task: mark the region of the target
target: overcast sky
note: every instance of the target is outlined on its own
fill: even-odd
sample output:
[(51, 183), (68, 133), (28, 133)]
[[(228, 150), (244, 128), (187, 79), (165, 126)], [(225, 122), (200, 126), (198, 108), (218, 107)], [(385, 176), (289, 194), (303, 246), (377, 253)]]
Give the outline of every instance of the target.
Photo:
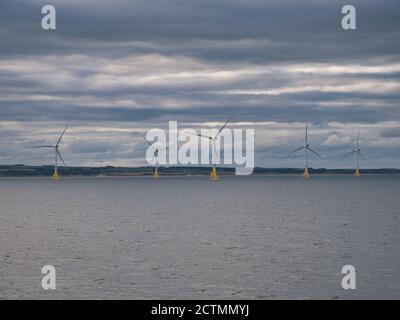
[[(221, 126), (229, 115), (234, 115), (232, 128), (254, 128), (256, 136), (256, 165), (268, 167), (302, 167), (302, 154), (286, 158), (287, 153), (303, 144), (305, 122), (310, 121), (310, 144), (325, 157), (311, 160), (312, 167), (353, 167), (353, 158), (343, 159), (340, 155), (353, 149), (358, 128), (361, 128), (361, 150), (368, 160), (363, 167), (400, 167), (400, 18), (400, 2), (396, 0), (359, 0), (345, 1), (323, 0), (113, 0), (51, 0), (0, 0), (0, 164), (51, 164), (53, 155), (46, 150), (31, 150), (29, 145), (55, 143), (66, 123), (72, 125), (60, 147), (68, 165), (112, 165), (135, 166), (144, 164), (146, 147), (140, 135), (153, 128), (167, 128), (169, 120), (177, 120), (182, 129)], [(341, 27), (341, 7), (350, 3), (357, 8), (357, 31), (344, 31)], [(57, 8), (57, 31), (41, 30), (42, 6), (50, 3)]]

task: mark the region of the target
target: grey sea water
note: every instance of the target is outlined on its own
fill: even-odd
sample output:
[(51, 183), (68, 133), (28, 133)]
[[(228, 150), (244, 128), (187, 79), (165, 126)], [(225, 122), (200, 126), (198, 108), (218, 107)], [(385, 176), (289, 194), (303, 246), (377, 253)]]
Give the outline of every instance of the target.
[[(348, 176), (314, 176), (308, 181), (296, 176), (278, 177), (224, 177), (217, 183), (210, 183), (206, 177), (163, 177), (157, 181), (147, 177), (115, 178), (66, 178), (57, 182), (42, 178), (0, 179), (0, 299), (24, 298), (31, 299), (138, 299), (142, 298), (221, 299), (329, 299), (400, 298), (400, 176), (363, 176), (358, 179)], [(57, 274), (57, 291), (44, 291), (41, 287), (41, 267), (48, 264), (55, 266)], [(341, 267), (348, 264), (355, 265), (357, 272), (357, 289), (345, 291), (341, 287)]]

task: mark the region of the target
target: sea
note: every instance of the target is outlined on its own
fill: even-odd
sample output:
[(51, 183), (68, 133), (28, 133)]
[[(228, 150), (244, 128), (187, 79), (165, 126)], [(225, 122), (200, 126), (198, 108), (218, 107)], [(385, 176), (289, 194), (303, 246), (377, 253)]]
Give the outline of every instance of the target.
[[(46, 178), (0, 178), (0, 299), (400, 299), (400, 175), (366, 175), (356, 178), (350, 175), (316, 175), (307, 180), (299, 176), (222, 176), (219, 182), (210, 182), (206, 176), (161, 177), (157, 179), (150, 177), (64, 177), (57, 181)], [(56, 289), (44, 290), (42, 268), (49, 265), (54, 267)], [(355, 288), (346, 289), (342, 285), (347, 274), (342, 272), (345, 266), (354, 266)]]

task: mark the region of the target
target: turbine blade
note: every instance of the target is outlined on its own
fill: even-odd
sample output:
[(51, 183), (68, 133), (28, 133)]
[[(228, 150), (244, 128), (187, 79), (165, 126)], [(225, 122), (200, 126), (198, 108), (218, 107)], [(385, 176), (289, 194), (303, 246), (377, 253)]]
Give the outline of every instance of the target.
[(315, 151), (309, 147), (306, 148), (316, 155), (321, 158), (323, 157)]
[(32, 146), (29, 148), (53, 148), (56, 146), (46, 145), (43, 145), (39, 146)]
[(61, 155), (61, 154), (57, 148), (56, 151), (58, 155), (64, 166), (66, 166), (66, 165)]
[(357, 151), (359, 148), (359, 141), (360, 133), (360, 129), (358, 129), (357, 142)]
[(357, 151), (353, 151), (349, 152), (345, 154), (342, 155), (342, 157), (347, 157), (355, 153)]
[(68, 124), (67, 124), (58, 141), (56, 145), (58, 146), (62, 139), (66, 131), (69, 126)]
[(305, 143), (307, 146), (308, 142), (308, 121), (306, 124), (305, 139)]
[(216, 136), (217, 137), (226, 126), (231, 119), (232, 119), (233, 115), (231, 115), (225, 123), (218, 132)]
[(210, 140), (212, 140), (212, 137), (207, 136), (199, 134), (193, 134), (189, 132), (187, 134), (194, 136), (196, 136), (209, 139)]
[(293, 151), (289, 153), (286, 157), (287, 157), (303, 149), (304, 147), (305, 149), (305, 146), (301, 146), (303, 147), (300, 147)]
[(144, 136), (143, 138), (147, 143), (147, 144), (155, 150), (157, 149), (154, 147), (154, 143), (149, 142)]
[(143, 138), (149, 146), (153, 146), (152, 145), (143, 135)]
[(359, 155), (366, 161), (368, 161), (361, 152), (358, 152)]

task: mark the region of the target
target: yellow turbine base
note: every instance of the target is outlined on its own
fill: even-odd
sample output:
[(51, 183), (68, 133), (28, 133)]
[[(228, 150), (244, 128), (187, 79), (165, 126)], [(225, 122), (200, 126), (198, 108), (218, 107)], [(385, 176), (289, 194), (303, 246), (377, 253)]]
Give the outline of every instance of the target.
[(54, 172), (52, 178), (54, 180), (59, 180), (60, 178), (60, 177), (57, 170), (55, 171)]
[(212, 170), (210, 176), (210, 180), (213, 181), (217, 181), (219, 180), (219, 176), (218, 176), (216, 167), (214, 166), (213, 165)]
[(157, 179), (161, 177), (160, 176), (157, 169), (154, 171), (153, 177)]
[(303, 177), (307, 179), (308, 178), (310, 178), (310, 174), (309, 173), (308, 168), (305, 168), (303, 175)]
[(359, 169), (356, 169), (356, 170), (354, 174), (355, 177), (360, 177), (360, 173)]

